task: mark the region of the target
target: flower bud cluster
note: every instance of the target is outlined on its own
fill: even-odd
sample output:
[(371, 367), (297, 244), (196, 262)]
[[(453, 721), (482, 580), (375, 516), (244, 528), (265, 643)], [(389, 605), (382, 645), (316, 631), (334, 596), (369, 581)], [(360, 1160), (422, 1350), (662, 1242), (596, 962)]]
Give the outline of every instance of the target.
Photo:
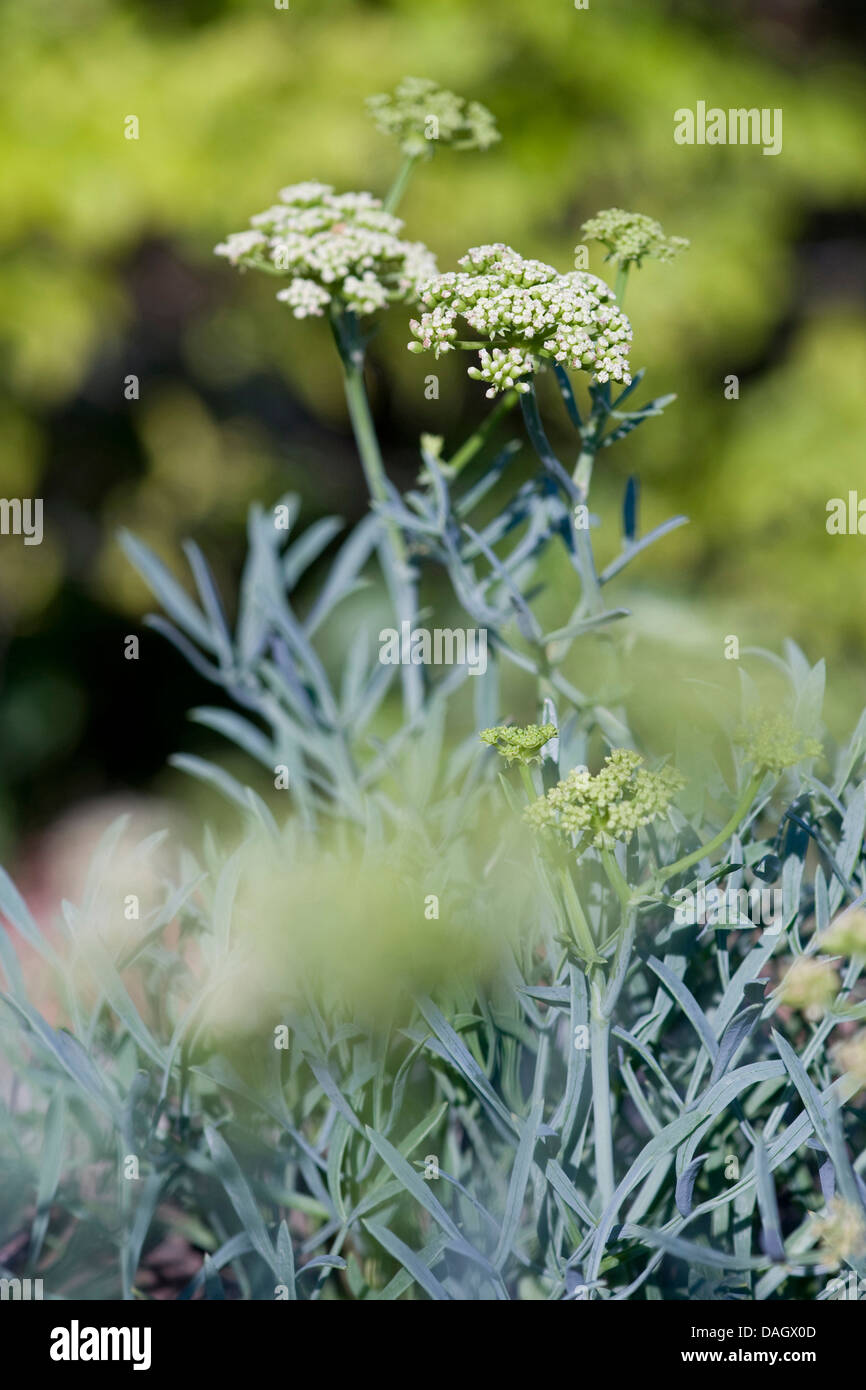
[(582, 234), (588, 240), (596, 240), (603, 244), (609, 253), (605, 259), (620, 267), (639, 266), (644, 258), (655, 259), (666, 263), (690, 246), (686, 238), (665, 236), (661, 224), (644, 214), (628, 212), (621, 209), (613, 208), (602, 211), (582, 225)]
[(819, 1020), (831, 1006), (841, 987), (838, 974), (832, 962), (819, 958), (800, 956), (793, 963), (779, 986), (778, 998), (781, 1003), (802, 1013), (813, 1022)]
[(496, 726), (482, 731), (480, 735), (482, 741), (492, 746), (510, 763), (515, 760), (525, 763), (540, 760), (541, 750), (548, 741), (557, 735), (556, 725), (549, 723), (540, 726), (534, 724), (526, 726)]
[(776, 775), (805, 759), (822, 755), (822, 745), (818, 740), (805, 734), (784, 714), (775, 713), (770, 715), (755, 714), (734, 732), (734, 742), (742, 747), (745, 760), (759, 769), (764, 769)]
[(393, 94), (379, 94), (368, 98), (366, 105), (380, 131), (397, 139), (404, 153), (413, 157), (431, 157), (437, 144), (448, 145), (458, 150), (485, 149), (500, 139), (493, 114), (479, 102), (466, 100), (428, 79), (408, 77), (400, 82)]
[(598, 848), (608, 847), (616, 840), (627, 840), (641, 827), (665, 815), (674, 796), (685, 785), (681, 774), (668, 766), (653, 772), (643, 767), (644, 758), (633, 750), (619, 749), (609, 755), (599, 773), (593, 775), (583, 768), (575, 768), (560, 782), (525, 809), (525, 818), (536, 829), (554, 829), (567, 836), (587, 835), (591, 844)]

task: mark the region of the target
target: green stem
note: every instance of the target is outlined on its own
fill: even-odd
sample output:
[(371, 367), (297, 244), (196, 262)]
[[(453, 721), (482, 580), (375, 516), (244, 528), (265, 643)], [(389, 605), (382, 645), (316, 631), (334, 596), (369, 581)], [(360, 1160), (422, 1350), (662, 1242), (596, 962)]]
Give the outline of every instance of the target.
[(572, 879), (569, 866), (565, 864), (560, 871), (560, 881), (562, 886), (567, 912), (567, 917), (581, 957), (591, 964), (604, 965), (604, 959), (598, 952), (587, 920), (584, 913)]
[(484, 445), (487, 439), (501, 419), (512, 409), (519, 399), (519, 393), (515, 390), (509, 390), (502, 396), (483, 422), (466, 440), (448, 462), (448, 467), (454, 476), (465, 467)]
[(632, 894), (631, 889), (620, 869), (613, 850), (605, 847), (601, 851), (602, 864), (606, 875), (619, 900), (624, 912), (628, 912), (632, 904)]
[[(581, 602), (575, 610), (572, 620), (586, 610), (595, 613), (602, 611), (603, 606), (588, 527), (577, 526), (575, 531), (582, 590)], [(530, 441), (541, 463), (550, 470), (556, 472), (561, 468), (544, 430), (539, 411), (534, 382), (529, 392), (521, 395), (521, 406)], [(554, 664), (561, 660), (571, 643), (555, 643), (548, 655), (549, 663)], [(592, 421), (587, 427), (581, 459), (585, 457), (588, 440), (593, 439), (595, 427)], [(589, 485), (587, 479), (587, 488), (579, 492), (578, 503), (585, 504)]]
[[(344, 363), (344, 389), (351, 423), (370, 496), (378, 502), (385, 502), (388, 496), (385, 471), (371, 414), (363, 377), (363, 367), (353, 362)], [(405, 561), (405, 549), (402, 538), (393, 523), (388, 524), (395, 533), (394, 556)]]
[(537, 799), (538, 793), (533, 783), (531, 773), (526, 763), (520, 762), (520, 775), (530, 804)]
[[(597, 394), (594, 401), (592, 413), (582, 437), (581, 450), (575, 465), (572, 478), (579, 495), (578, 504), (586, 506), (588, 502), (593, 469), (599, 443), (609, 414), (603, 395)], [(580, 603), (576, 607), (569, 622), (575, 622), (582, 614), (596, 615), (604, 610), (604, 602), (597, 574), (588, 526), (576, 528), (576, 541), (580, 563), (583, 592)], [(557, 645), (552, 659), (560, 663), (571, 646), (570, 640)]]
[(390, 188), (383, 202), (383, 209), (393, 215), (404, 194), (417, 160), (417, 156), (407, 155), (404, 159)]
[[(375, 502), (384, 503), (388, 500), (387, 478), (364, 382), (364, 350), (357, 341), (351, 341), (352, 331), (345, 318), (332, 317), (332, 325), (343, 369), (344, 388), (349, 415), (362, 467), (370, 496)], [(393, 520), (384, 517), (384, 538), (380, 551), (385, 576), (399, 623), (414, 621), (417, 611), (415, 585), (402, 532)], [(407, 714), (411, 719), (419, 715), (423, 702), (423, 684), (420, 667), (405, 664), (401, 669)]]
[(605, 847), (601, 851), (602, 867), (622, 907), (622, 917), (616, 949), (602, 1006), (605, 1016), (610, 1019), (623, 985), (628, 967), (635, 936), (637, 915), (632, 899), (632, 891), (618, 864), (613, 850)]
[(581, 449), (573, 473), (573, 481), (581, 496), (580, 501), (585, 503), (588, 499), (594, 463), (610, 412), (609, 387), (596, 386), (590, 389), (593, 400), (592, 410), (581, 440)]
[[(573, 619), (583, 610), (592, 615), (602, 611), (604, 606), (593, 553), (587, 516), (587, 526), (577, 526), (575, 534), (580, 563), (583, 592), (581, 602), (575, 609)], [(579, 494), (578, 505), (587, 506), (595, 454), (594, 438), (588, 432), (574, 470), (573, 479)], [(568, 648), (564, 647), (557, 653), (560, 661)]]
[(658, 888), (668, 879), (684, 871), (721, 846), (739, 826), (758, 790), (763, 779), (763, 770), (754, 774), (746, 785), (733, 813), (722, 829), (708, 842), (672, 864), (658, 870), (651, 880)]
[(622, 308), (630, 268), (629, 262), (619, 267), (616, 277), (614, 289), (614, 293), (619, 307)]
[(597, 971), (591, 980), (590, 1033), (590, 1051), (593, 1109), (593, 1121), (596, 1180), (599, 1192), (602, 1212), (610, 1205), (616, 1187), (613, 1157), (611, 1104), (609, 1065), (609, 1019), (603, 1010), (601, 981)]
[(603, 1011), (607, 1019), (611, 1018), (623, 986), (630, 961), (636, 932), (637, 914), (634, 908), (624, 911), (618, 941), (603, 1002)]
[(580, 502), (587, 503), (593, 468), (597, 450), (593, 438), (587, 433), (573, 473), (573, 481), (580, 494)]
[[(589, 616), (594, 616), (604, 611), (604, 601), (598, 576), (588, 528), (578, 527), (575, 532), (576, 542), (580, 564), (583, 589), (582, 599), (572, 616), (575, 621), (582, 611)], [(557, 662), (561, 661), (570, 644), (569, 640), (564, 646), (558, 646), (555, 654), (551, 659)]]

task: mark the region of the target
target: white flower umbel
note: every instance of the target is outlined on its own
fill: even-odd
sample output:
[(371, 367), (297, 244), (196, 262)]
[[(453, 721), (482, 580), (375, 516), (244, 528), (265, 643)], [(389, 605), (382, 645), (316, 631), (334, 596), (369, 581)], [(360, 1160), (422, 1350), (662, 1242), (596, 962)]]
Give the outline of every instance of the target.
[[(299, 319), (328, 315), (340, 360), (349, 414), (370, 495), (375, 503), (384, 504), (389, 500), (389, 487), (363, 381), (366, 332), (362, 320), (396, 302), (416, 302), (420, 285), (436, 274), (436, 260), (424, 244), (401, 238), (403, 224), (370, 192), (335, 193), (330, 185), (309, 181), (281, 189), (279, 203), (252, 217), (250, 229), (230, 236), (214, 250), (241, 268), (258, 270), (285, 280), (276, 297)], [(382, 553), (386, 579), (396, 613), (411, 622), (418, 610), (414, 575), (401, 529), (387, 516), (383, 523), (385, 548)], [(404, 707), (408, 718), (415, 719), (422, 707), (423, 685), (417, 666), (403, 666)]]
[[(420, 299), (426, 311), (410, 325), (416, 341), (409, 344), (410, 351), (419, 352), (432, 348), (436, 355), (463, 345), (478, 350), (480, 366), (469, 368), (469, 376), (489, 383), (488, 397), (511, 388), (523, 393), (530, 389), (530, 378), (544, 360), (587, 371), (599, 384), (612, 380), (630, 383), (628, 355), (633, 331), (608, 284), (584, 270), (562, 274), (542, 262), (524, 259), (507, 245), (495, 244), (471, 249), (459, 262), (462, 270), (441, 275), (421, 286)], [(457, 335), (460, 318), (470, 327), (470, 337), (488, 339), (490, 344), (462, 341)]]
[(424, 244), (401, 239), (402, 221), (384, 211), (381, 202), (368, 192), (336, 194), (330, 185), (309, 181), (281, 189), (280, 203), (251, 218), (251, 229), (232, 234), (214, 250), (236, 265), (286, 277), (290, 283), (276, 297), (290, 306), (295, 317), (321, 316), (331, 301), (364, 317), (397, 301), (416, 302), (420, 285), (436, 273), (436, 261)]

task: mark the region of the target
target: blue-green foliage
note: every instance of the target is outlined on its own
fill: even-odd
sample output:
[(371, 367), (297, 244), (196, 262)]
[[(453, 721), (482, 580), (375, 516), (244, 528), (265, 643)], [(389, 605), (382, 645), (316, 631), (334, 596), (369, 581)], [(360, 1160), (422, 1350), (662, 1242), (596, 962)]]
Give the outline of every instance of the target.
[[(551, 451), (534, 385), (520, 400), (534, 466), (516, 478), (521, 442), (490, 442), (517, 399), (505, 399), (465, 446), (443, 459), (443, 441), (424, 437), (418, 483), (401, 497), (391, 484), (331, 555), (325, 577), (296, 601), (300, 583), (342, 530), (331, 517), (299, 532), (297, 497), (253, 509), (235, 622), (230, 626), (204, 554), (186, 546), (196, 598), (132, 535), (124, 549), (164, 611), (150, 620), (219, 691), (219, 702), (191, 713), (272, 775), (285, 768), (289, 792), (266, 798), (218, 765), (181, 753), (173, 760), (235, 807), (240, 838), (229, 846), (209, 827), (185, 849), (151, 836), (134, 850), (159, 885), (130, 946), (102, 932), (105, 918), (122, 910), (107, 877), (127, 824), (112, 825), (96, 853), (81, 904), (64, 903), (50, 943), (8, 878), (0, 879), (0, 910), (52, 973), (62, 1026), (47, 1022), (3, 933), (3, 1051), (19, 1057), (24, 1089), (1, 1108), (6, 1234), (29, 1227), (29, 1251), (13, 1272), (37, 1272), (50, 1248), (52, 1294), (81, 1293), (81, 1268), (91, 1268), (90, 1297), (133, 1297), (148, 1250), (175, 1229), (206, 1255), (179, 1297), (525, 1299), (820, 1296), (841, 1263), (864, 1274), (863, 1115), (854, 1102), (863, 1079), (837, 1062), (831, 1046), (865, 1016), (857, 953), (836, 961), (833, 993), (818, 1010), (788, 1002), (780, 982), (794, 963), (816, 963), (829, 925), (866, 899), (864, 719), (849, 740), (776, 775), (748, 763), (734, 725), (765, 702), (764, 665), (775, 677), (773, 703), (805, 738), (820, 734), (824, 673), (790, 643), (783, 657), (753, 652), (738, 697), (705, 676), (702, 703), (677, 748), (649, 747), (652, 760), (673, 755), (687, 782), (682, 799), (659, 821), (616, 843), (553, 842), (521, 822), (523, 807), (583, 763), (595, 769), (610, 748), (637, 748), (641, 692), (629, 690), (630, 637), (641, 617), (608, 602), (607, 586), (683, 517), (640, 535), (636, 479), (625, 488), (619, 554), (598, 569), (588, 495), (596, 456), (664, 409), (671, 397), (624, 409), (642, 374), (615, 398), (608, 383), (583, 386), (559, 367), (554, 374), (576, 436), (573, 472)], [(370, 864), (398, 903), (408, 883), (419, 911), (407, 931), (454, 946), (446, 916), (500, 927), (501, 949), (483, 970), (398, 969), (385, 951), (377, 967), (394, 998), (373, 1022), (353, 997), (351, 975), (315, 978), (267, 951), (294, 940), (295, 884), (318, 866), (320, 924), (342, 908), (341, 872), (364, 896)], [(363, 586), (390, 594), (399, 617), (427, 623), (418, 595), (431, 572), (445, 571), (466, 621), (487, 629), (492, 657), (483, 675), (460, 666), (401, 685), (378, 654), (376, 626), (367, 612), (338, 664), (327, 633)], [(683, 925), (676, 916), (677, 892), (716, 882), (736, 892), (770, 874), (782, 908), (771, 928), (743, 919)], [(539, 763), (504, 772), (476, 731), (519, 714), (557, 726)], [(251, 851), (260, 877), (287, 886), (274, 922), (256, 918), (245, 899)], [(604, 690), (578, 688), (581, 642), (608, 640), (611, 668)], [(564, 545), (574, 574), (574, 595), (545, 594), (545, 556)], [(231, 1022), (213, 1005), (221, 989), (242, 993), (258, 948), (266, 961)], [(82, 1174), (95, 1163), (112, 1176), (84, 1203)], [(474, 694), (473, 732), (466, 737), (465, 691)], [(505, 708), (503, 663), (517, 670)], [(376, 947), (362, 934), (354, 944), (359, 961)], [(425, 894), (436, 893), (437, 916), (422, 912)]]

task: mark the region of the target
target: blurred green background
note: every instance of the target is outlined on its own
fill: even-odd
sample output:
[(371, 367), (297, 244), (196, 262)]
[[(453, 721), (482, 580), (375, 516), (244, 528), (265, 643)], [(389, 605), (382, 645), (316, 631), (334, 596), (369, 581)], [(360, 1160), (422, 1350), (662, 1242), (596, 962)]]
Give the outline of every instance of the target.
[[(479, 4), (398, 0), (293, 0), (286, 11), (267, 0), (18, 0), (0, 5), (0, 158), (5, 192), (0, 210), (1, 494), (45, 498), (45, 543), (0, 539), (0, 856), (8, 858), (72, 803), (141, 788), (165, 788), (164, 758), (178, 747), (208, 751), (210, 736), (186, 724), (184, 709), (213, 696), (158, 636), (144, 633), (139, 663), (123, 660), (123, 635), (137, 631), (148, 597), (117, 550), (116, 528), (128, 525), (181, 573), (179, 544), (189, 534), (204, 547), (230, 600), (243, 554), (246, 505), (298, 489), (308, 521), (333, 510), (352, 522), (367, 508), (326, 325), (294, 322), (265, 277), (242, 276), (211, 254), (215, 243), (273, 201), (281, 185), (309, 178), (384, 193), (400, 156), (364, 115), (364, 98), (410, 74), (430, 77), (491, 107), (504, 138), (488, 154), (441, 153), (417, 174), (401, 210), (411, 237), (427, 241), (447, 270), (470, 245), (499, 240), (568, 269), (582, 220), (613, 204), (649, 213), (693, 247), (671, 267), (649, 263), (629, 281), (627, 305), (649, 396), (677, 391), (677, 403), (600, 461), (593, 501), (602, 560), (618, 548), (617, 510), (628, 473), (641, 477), (643, 529), (681, 510), (693, 520), (632, 567), (626, 597), (643, 606), (644, 624), (686, 650), (693, 675), (721, 660), (724, 635), (770, 647), (791, 634), (814, 660), (827, 655), (842, 723), (862, 706), (866, 609), (861, 599), (866, 537), (826, 535), (826, 501), (866, 485), (863, 420), (866, 371), (866, 108), (863, 10), (819, 0), (644, 0)], [(372, 347), (371, 385), (391, 478), (405, 486), (416, 477), (418, 433), (442, 434), (453, 448), (488, 408), (464, 361), (410, 356), (405, 315), (393, 313)], [(680, 147), (673, 142), (673, 111), (696, 104), (783, 108), (784, 151), (770, 159), (757, 147)], [(553, 442), (572, 448), (560, 403), (546, 393)], [(439, 400), (425, 400), (424, 376), (440, 374)], [(739, 376), (739, 400), (725, 400), (724, 377)], [(123, 138), (127, 116), (139, 118), (139, 140)], [(128, 375), (139, 377), (139, 400), (124, 398)], [(599, 248), (591, 248), (590, 268), (604, 274)]]

